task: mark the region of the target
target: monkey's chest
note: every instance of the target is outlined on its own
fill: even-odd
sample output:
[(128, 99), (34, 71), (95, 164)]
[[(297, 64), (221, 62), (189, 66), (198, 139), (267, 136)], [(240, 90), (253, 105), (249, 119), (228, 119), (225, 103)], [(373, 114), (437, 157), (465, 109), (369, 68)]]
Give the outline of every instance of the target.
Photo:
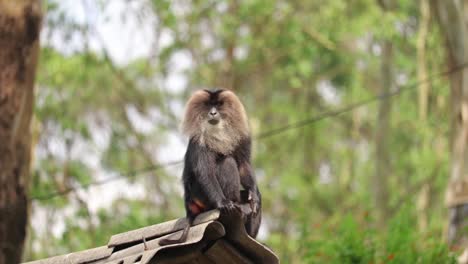
[(208, 128), (203, 128), (199, 138), (199, 142), (203, 145), (212, 150), (218, 153), (226, 155), (233, 152), (239, 141), (239, 136), (228, 129), (213, 127), (206, 127)]

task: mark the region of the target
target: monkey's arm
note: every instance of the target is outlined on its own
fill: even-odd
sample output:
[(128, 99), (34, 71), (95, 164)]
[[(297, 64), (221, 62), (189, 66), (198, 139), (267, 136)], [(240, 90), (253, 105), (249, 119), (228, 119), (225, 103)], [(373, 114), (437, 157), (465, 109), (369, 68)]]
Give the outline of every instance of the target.
[(217, 208), (224, 209), (230, 209), (233, 205), (232, 201), (227, 200), (223, 193), (219, 183), (216, 177), (216, 154), (204, 147), (192, 141), (190, 141), (186, 156), (186, 161), (190, 166), (193, 172), (193, 176), (192, 180), (197, 184), (211, 205)]
[(250, 163), (246, 162), (239, 164), (240, 179), (242, 185), (249, 193), (252, 205), (252, 210), (254, 214), (256, 214), (260, 207), (261, 199), (260, 193), (258, 189), (254, 175)]
[(261, 198), (260, 193), (258, 189), (254, 173), (251, 164), (250, 159), (251, 143), (250, 139), (246, 139), (245, 141), (240, 144), (235, 154), (238, 165), (241, 184), (249, 193), (250, 199), (251, 197), (252, 207), (253, 212), (255, 215), (260, 208), (261, 204)]

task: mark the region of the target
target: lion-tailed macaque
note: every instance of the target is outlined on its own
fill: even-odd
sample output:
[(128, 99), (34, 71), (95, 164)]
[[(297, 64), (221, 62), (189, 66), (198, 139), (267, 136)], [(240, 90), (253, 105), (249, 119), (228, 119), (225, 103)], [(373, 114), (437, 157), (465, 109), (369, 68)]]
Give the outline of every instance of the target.
[(251, 164), (251, 139), (247, 116), (244, 107), (237, 96), (230, 90), (200, 90), (195, 92), (187, 102), (184, 120), (182, 126), (184, 133), (189, 136), (189, 142), (185, 157), (185, 164), (183, 174), (184, 195), (186, 214), (189, 223), (179, 239), (164, 239), (159, 242), (160, 245), (179, 243), (186, 241), (189, 229), (198, 214), (213, 209), (219, 209), (225, 212), (239, 209), (237, 205), (241, 202), (241, 187), (243, 187), (248, 197), (252, 211), (246, 218), (245, 223), (246, 230), (251, 237), (256, 238), (261, 222), (261, 197)]

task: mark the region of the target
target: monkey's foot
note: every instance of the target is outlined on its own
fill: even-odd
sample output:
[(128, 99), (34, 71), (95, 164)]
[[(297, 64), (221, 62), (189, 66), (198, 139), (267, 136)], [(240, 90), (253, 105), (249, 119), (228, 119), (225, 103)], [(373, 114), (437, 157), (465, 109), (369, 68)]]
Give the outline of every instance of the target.
[(222, 212), (228, 214), (237, 213), (241, 212), (241, 209), (238, 204), (231, 202), (233, 201), (229, 201), (223, 205), (220, 209)]

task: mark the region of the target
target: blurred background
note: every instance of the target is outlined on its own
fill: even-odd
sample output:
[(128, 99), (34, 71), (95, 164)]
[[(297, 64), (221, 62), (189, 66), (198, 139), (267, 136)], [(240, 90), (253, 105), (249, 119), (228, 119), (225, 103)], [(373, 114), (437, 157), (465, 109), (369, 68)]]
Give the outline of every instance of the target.
[[(447, 205), (454, 209), (468, 200), (447, 201), (447, 186), (460, 185), (456, 174), (468, 176), (468, 168), (463, 169), (466, 142), (457, 140), (466, 123), (466, 114), (460, 107), (468, 74), (464, 65), (467, 61), (468, 2), (453, 0), (367, 0), (293, 1), (133, 0), (46, 0), (44, 9), (32, 125), (32, 157), (29, 195), (30, 209), (24, 260), (32, 260), (104, 245), (113, 234), (182, 217), (184, 212), (180, 179), (187, 138), (179, 131), (186, 99), (195, 89), (223, 87), (234, 90), (245, 104), (253, 131), (253, 163), (263, 199), (263, 221), (258, 239), (270, 247), (286, 263), (449, 263), (463, 248), (446, 244), (450, 217)], [(459, 164), (462, 171), (452, 171)]]

